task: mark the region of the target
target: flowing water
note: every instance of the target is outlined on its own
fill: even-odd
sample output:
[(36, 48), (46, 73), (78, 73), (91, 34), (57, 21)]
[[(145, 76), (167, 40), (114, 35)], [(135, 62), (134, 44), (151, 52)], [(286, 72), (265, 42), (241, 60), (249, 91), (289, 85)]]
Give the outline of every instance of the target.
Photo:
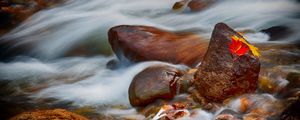
[[(118, 25), (126, 24), (133, 25), (148, 25), (171, 31), (192, 31), (208, 39), (215, 24), (219, 22), (225, 22), (236, 30), (241, 31), (249, 30), (254, 31), (246, 34), (247, 40), (253, 43), (271, 43), (269, 35), (259, 31), (275, 26), (285, 26), (291, 31), (289, 35), (273, 42), (280, 43), (296, 43), (300, 38), (300, 9), (299, 4), (291, 0), (230, 0), (218, 1), (207, 8), (199, 12), (191, 12), (187, 9), (181, 12), (175, 12), (170, 9), (176, 0), (69, 0), (63, 4), (56, 7), (38, 12), (9, 33), (3, 35), (0, 39), (1, 43), (11, 42), (2, 53), (7, 55), (16, 50), (21, 49), (22, 53), (10, 60), (0, 63), (0, 78), (2, 86), (6, 86), (4, 92), (0, 94), (4, 96), (2, 101), (22, 101), (22, 103), (46, 103), (41, 101), (49, 100), (47, 104), (68, 104), (64, 107), (105, 106), (122, 105), (129, 106), (128, 95), (127, 91), (132, 78), (139, 72), (149, 66), (157, 64), (168, 64), (159, 62), (148, 62), (131, 65), (130, 67), (122, 67), (116, 70), (111, 70), (106, 68), (106, 63), (110, 60), (116, 58), (111, 53), (109, 45), (107, 41), (107, 32), (109, 28)], [(81, 46), (90, 50), (94, 54), (87, 56), (67, 57), (75, 49)], [(209, 113), (202, 110), (198, 110), (199, 115), (194, 118), (212, 119), (215, 113)], [(126, 111), (103, 111), (107, 114), (137, 114), (133, 108)], [(252, 100), (256, 97), (250, 95)], [(136, 116), (140, 119), (144, 116)], [(235, 104), (230, 107), (234, 108)], [(20, 100), (15, 98), (23, 98)]]

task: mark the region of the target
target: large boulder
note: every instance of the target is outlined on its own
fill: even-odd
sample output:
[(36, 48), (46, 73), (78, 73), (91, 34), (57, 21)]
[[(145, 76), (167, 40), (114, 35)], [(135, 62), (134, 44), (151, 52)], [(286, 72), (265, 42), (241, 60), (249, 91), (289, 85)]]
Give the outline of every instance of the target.
[(117, 26), (110, 29), (108, 33), (110, 43), (113, 50), (119, 59), (122, 61), (124, 57), (134, 62), (155, 60), (168, 62), (176, 64), (184, 64), (188, 66), (193, 67), (197, 65), (201, 60), (206, 51), (208, 42), (202, 39), (197, 35), (193, 34), (177, 33), (170, 32), (152, 27), (146, 26), (140, 26), (120, 25), (122, 26)]
[(172, 99), (178, 92), (183, 91), (185, 90), (182, 90), (187, 88), (183, 86), (189, 83), (187, 82), (182, 80), (184, 74), (186, 70), (182, 70), (178, 69), (175, 67), (167, 65), (156, 65), (158, 66), (154, 66), (147, 68), (141, 72), (136, 75), (130, 85), (129, 90), (129, 99), (132, 106), (145, 106), (153, 102), (158, 99)]
[(255, 52), (253, 47), (248, 42), (243, 39), (245, 43), (236, 43), (240, 46), (237, 51), (230, 49), (236, 47), (228, 47), (234, 43), (232, 36), (236, 36), (238, 38), (244, 38), (236, 32), (225, 24), (223, 23), (218, 23), (215, 27), (213, 31), (212, 35), (207, 52), (204, 58), (195, 75), (195, 79), (194, 83), (197, 90), (204, 98), (210, 101), (216, 102), (220, 102), (230, 97), (246, 93), (250, 93), (255, 91), (257, 86), (257, 81), (260, 70), (260, 63), (258, 57), (254, 56)]

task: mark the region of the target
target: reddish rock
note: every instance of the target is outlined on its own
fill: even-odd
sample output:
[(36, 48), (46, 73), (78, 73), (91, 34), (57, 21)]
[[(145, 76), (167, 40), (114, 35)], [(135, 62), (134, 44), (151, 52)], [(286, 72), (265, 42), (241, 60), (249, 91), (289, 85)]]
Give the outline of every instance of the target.
[(204, 58), (195, 75), (195, 85), (199, 93), (208, 100), (215, 102), (220, 102), (230, 97), (246, 93), (250, 93), (255, 91), (257, 86), (257, 81), (260, 69), (260, 63), (258, 58), (252, 55), (249, 51), (243, 55), (239, 56), (231, 53), (229, 49), (229, 45), (231, 42), (231, 36), (235, 35), (240, 38), (243, 37), (225, 24), (223, 23), (218, 23), (215, 27), (213, 31), (209, 46), (206, 54)]
[(176, 64), (184, 64), (188, 66), (193, 67), (197, 65), (201, 60), (206, 51), (208, 42), (202, 39), (198, 36), (193, 34), (174, 33), (152, 27), (146, 26), (138, 26), (120, 25), (122, 26), (117, 26), (110, 29), (108, 34), (110, 43), (113, 50), (121, 61), (123, 60), (123, 55), (130, 60), (134, 62), (155, 60), (168, 62)]
[(136, 75), (130, 85), (129, 90), (129, 99), (132, 106), (145, 106), (153, 102), (157, 99), (172, 99), (180, 88), (180, 83), (179, 85), (180, 79), (183, 75), (183, 71), (179, 70), (176, 68), (171, 66), (163, 65), (161, 66), (153, 66), (146, 69)]
[(188, 5), (188, 6), (191, 10), (192, 11), (200, 11), (206, 8), (214, 2), (214, 0), (193, 0), (189, 2)]
[(196, 11), (200, 11), (208, 7), (213, 3), (216, 1), (214, 0), (190, 0), (192, 1), (188, 0), (182, 0), (178, 2), (177, 2), (173, 5), (172, 9), (176, 11), (178, 10), (182, 11), (183, 10), (188, 6), (189, 7), (191, 11), (196, 12)]
[(55, 120), (53, 119), (58, 120), (88, 120), (88, 119), (84, 117), (68, 111), (63, 109), (55, 109), (53, 110), (40, 110), (32, 112), (25, 112), (18, 115), (10, 119), (11, 120)]

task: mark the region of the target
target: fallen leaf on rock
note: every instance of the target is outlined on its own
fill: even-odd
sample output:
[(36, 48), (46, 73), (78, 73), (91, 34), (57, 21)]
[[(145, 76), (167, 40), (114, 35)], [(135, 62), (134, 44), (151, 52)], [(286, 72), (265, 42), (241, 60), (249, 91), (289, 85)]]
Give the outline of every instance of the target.
[(259, 51), (257, 50), (259, 49), (254, 46), (248, 43), (244, 38), (240, 38), (235, 35), (234, 35), (230, 38), (232, 38), (232, 42), (229, 46), (229, 48), (232, 54), (234, 54), (234, 53), (238, 55), (238, 56), (245, 55), (243, 54), (247, 53), (248, 50), (250, 50), (252, 54), (256, 57), (259, 57), (260, 55)]

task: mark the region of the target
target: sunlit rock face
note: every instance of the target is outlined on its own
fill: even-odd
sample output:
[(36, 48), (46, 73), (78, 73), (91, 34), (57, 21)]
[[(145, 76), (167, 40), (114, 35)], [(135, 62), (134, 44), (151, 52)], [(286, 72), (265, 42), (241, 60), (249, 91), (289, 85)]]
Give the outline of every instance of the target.
[(183, 64), (192, 67), (196, 66), (201, 60), (206, 51), (207, 47), (207, 41), (202, 39), (198, 36), (193, 34), (181, 33), (174, 33), (166, 31), (152, 27), (144, 26), (138, 26), (120, 25), (122, 26), (117, 26), (110, 29), (108, 35), (110, 44), (113, 50), (118, 57), (122, 62), (122, 55), (123, 55), (130, 60), (134, 62), (155, 60), (168, 62), (176, 64)]
[(207, 52), (198, 70), (195, 75), (195, 85), (199, 93), (204, 97), (210, 101), (219, 102), (233, 96), (248, 93), (254, 92), (256, 90), (257, 84), (258, 75), (260, 70), (260, 64), (259, 59), (251, 54), (250, 50), (243, 55), (239, 56), (230, 52), (229, 47), (230, 42), (231, 44), (231, 37), (234, 35), (241, 38), (242, 36), (229, 27), (223, 23), (218, 23), (215, 27), (213, 32)]
[(183, 75), (184, 71), (183, 71), (171, 66), (164, 65), (162, 66), (153, 66), (146, 69), (136, 75), (130, 85), (129, 90), (129, 99), (132, 106), (145, 106), (152, 102), (153, 102), (157, 99), (169, 99), (173, 98), (176, 94), (176, 93), (180, 91), (180, 88), (182, 84), (179, 84), (180, 80), (180, 79)]

